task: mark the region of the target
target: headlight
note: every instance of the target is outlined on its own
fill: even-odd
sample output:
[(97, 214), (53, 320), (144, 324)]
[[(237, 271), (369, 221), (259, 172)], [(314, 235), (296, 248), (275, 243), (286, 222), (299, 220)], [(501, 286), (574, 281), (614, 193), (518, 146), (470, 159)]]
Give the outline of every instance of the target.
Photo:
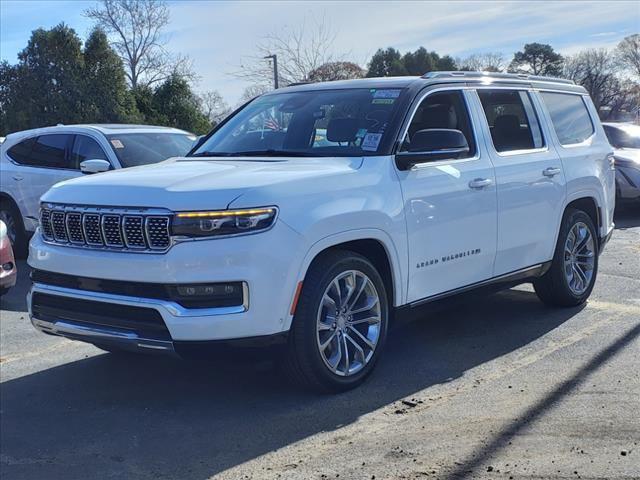
[(184, 212), (176, 212), (172, 224), (172, 234), (176, 236), (199, 237), (209, 237), (253, 233), (271, 228), (278, 212), (276, 207), (231, 210)]

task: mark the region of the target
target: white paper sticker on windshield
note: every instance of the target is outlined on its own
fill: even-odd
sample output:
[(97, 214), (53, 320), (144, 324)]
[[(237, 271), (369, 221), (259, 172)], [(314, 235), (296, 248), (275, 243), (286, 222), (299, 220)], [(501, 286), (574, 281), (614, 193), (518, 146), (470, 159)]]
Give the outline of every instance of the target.
[(378, 90), (374, 92), (374, 94), (373, 98), (380, 99), (382, 98), (387, 99), (394, 99), (398, 98), (400, 94), (400, 90), (398, 89), (389, 89), (387, 90)]
[(367, 133), (364, 138), (361, 147), (362, 150), (367, 151), (377, 151), (380, 142), (382, 137), (382, 133)]
[(113, 147), (117, 149), (121, 149), (125, 147), (119, 139), (111, 139), (111, 143)]

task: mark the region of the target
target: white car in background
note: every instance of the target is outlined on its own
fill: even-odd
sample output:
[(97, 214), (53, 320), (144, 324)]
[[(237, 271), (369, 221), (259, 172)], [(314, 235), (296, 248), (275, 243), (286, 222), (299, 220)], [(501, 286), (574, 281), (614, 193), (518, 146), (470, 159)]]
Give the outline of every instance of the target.
[(160, 162), (168, 158), (185, 155), (192, 147), (196, 138), (193, 134), (174, 128), (140, 125), (110, 124), (92, 125), (62, 125), (19, 132), (8, 135), (0, 147), (0, 219), (7, 225), (8, 235), (18, 255), (24, 252), (27, 238), (37, 227), (40, 198), (50, 187), (59, 182), (87, 174)]
[(614, 153), (616, 170), (616, 195), (618, 200), (636, 200), (640, 201), (640, 126), (626, 123), (603, 123), (603, 127), (610, 143), (614, 149)]

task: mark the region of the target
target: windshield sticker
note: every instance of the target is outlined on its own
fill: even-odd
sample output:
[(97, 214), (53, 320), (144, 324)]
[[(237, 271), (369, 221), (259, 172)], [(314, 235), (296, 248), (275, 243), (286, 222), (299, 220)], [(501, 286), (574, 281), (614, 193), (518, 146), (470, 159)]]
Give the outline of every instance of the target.
[(398, 89), (394, 89), (392, 90), (378, 90), (374, 92), (374, 94), (373, 98), (380, 99), (394, 99), (398, 98), (400, 94), (400, 90)]
[(364, 138), (361, 147), (362, 150), (367, 151), (377, 151), (380, 142), (382, 137), (382, 133), (367, 133)]
[(383, 105), (381, 104), (388, 105), (393, 104), (395, 101), (395, 99), (391, 98), (375, 98), (372, 100), (372, 104), (374, 104)]
[(356, 134), (356, 138), (364, 138), (367, 132), (367, 129), (363, 128), (362, 128), (358, 130)]
[(123, 149), (124, 147), (123, 143), (118, 139), (111, 139), (111, 141), (110, 141), (113, 147), (117, 149)]

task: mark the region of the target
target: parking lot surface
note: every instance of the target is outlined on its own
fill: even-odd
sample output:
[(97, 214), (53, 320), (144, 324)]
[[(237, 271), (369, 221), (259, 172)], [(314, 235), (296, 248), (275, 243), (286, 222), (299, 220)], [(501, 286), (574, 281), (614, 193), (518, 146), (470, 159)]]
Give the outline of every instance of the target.
[(319, 396), (303, 392), (288, 383), (271, 361), (245, 361), (238, 355), (199, 362), (107, 354), (91, 346), (38, 333), (30, 325), (24, 299), (29, 284), (26, 265), (22, 262), (19, 285), (3, 298), (0, 316), (0, 473), (3, 480), (20, 479), (168, 478), (201, 480), (213, 477), (235, 479), (380, 479), (469, 478), (542, 479), (555, 478), (640, 479), (640, 212), (628, 209), (616, 217), (617, 229), (601, 260), (597, 284), (588, 305), (573, 309), (550, 309), (539, 302), (529, 285), (424, 311), (398, 320), (391, 332), (385, 356), (370, 379), (361, 388), (337, 396)]

